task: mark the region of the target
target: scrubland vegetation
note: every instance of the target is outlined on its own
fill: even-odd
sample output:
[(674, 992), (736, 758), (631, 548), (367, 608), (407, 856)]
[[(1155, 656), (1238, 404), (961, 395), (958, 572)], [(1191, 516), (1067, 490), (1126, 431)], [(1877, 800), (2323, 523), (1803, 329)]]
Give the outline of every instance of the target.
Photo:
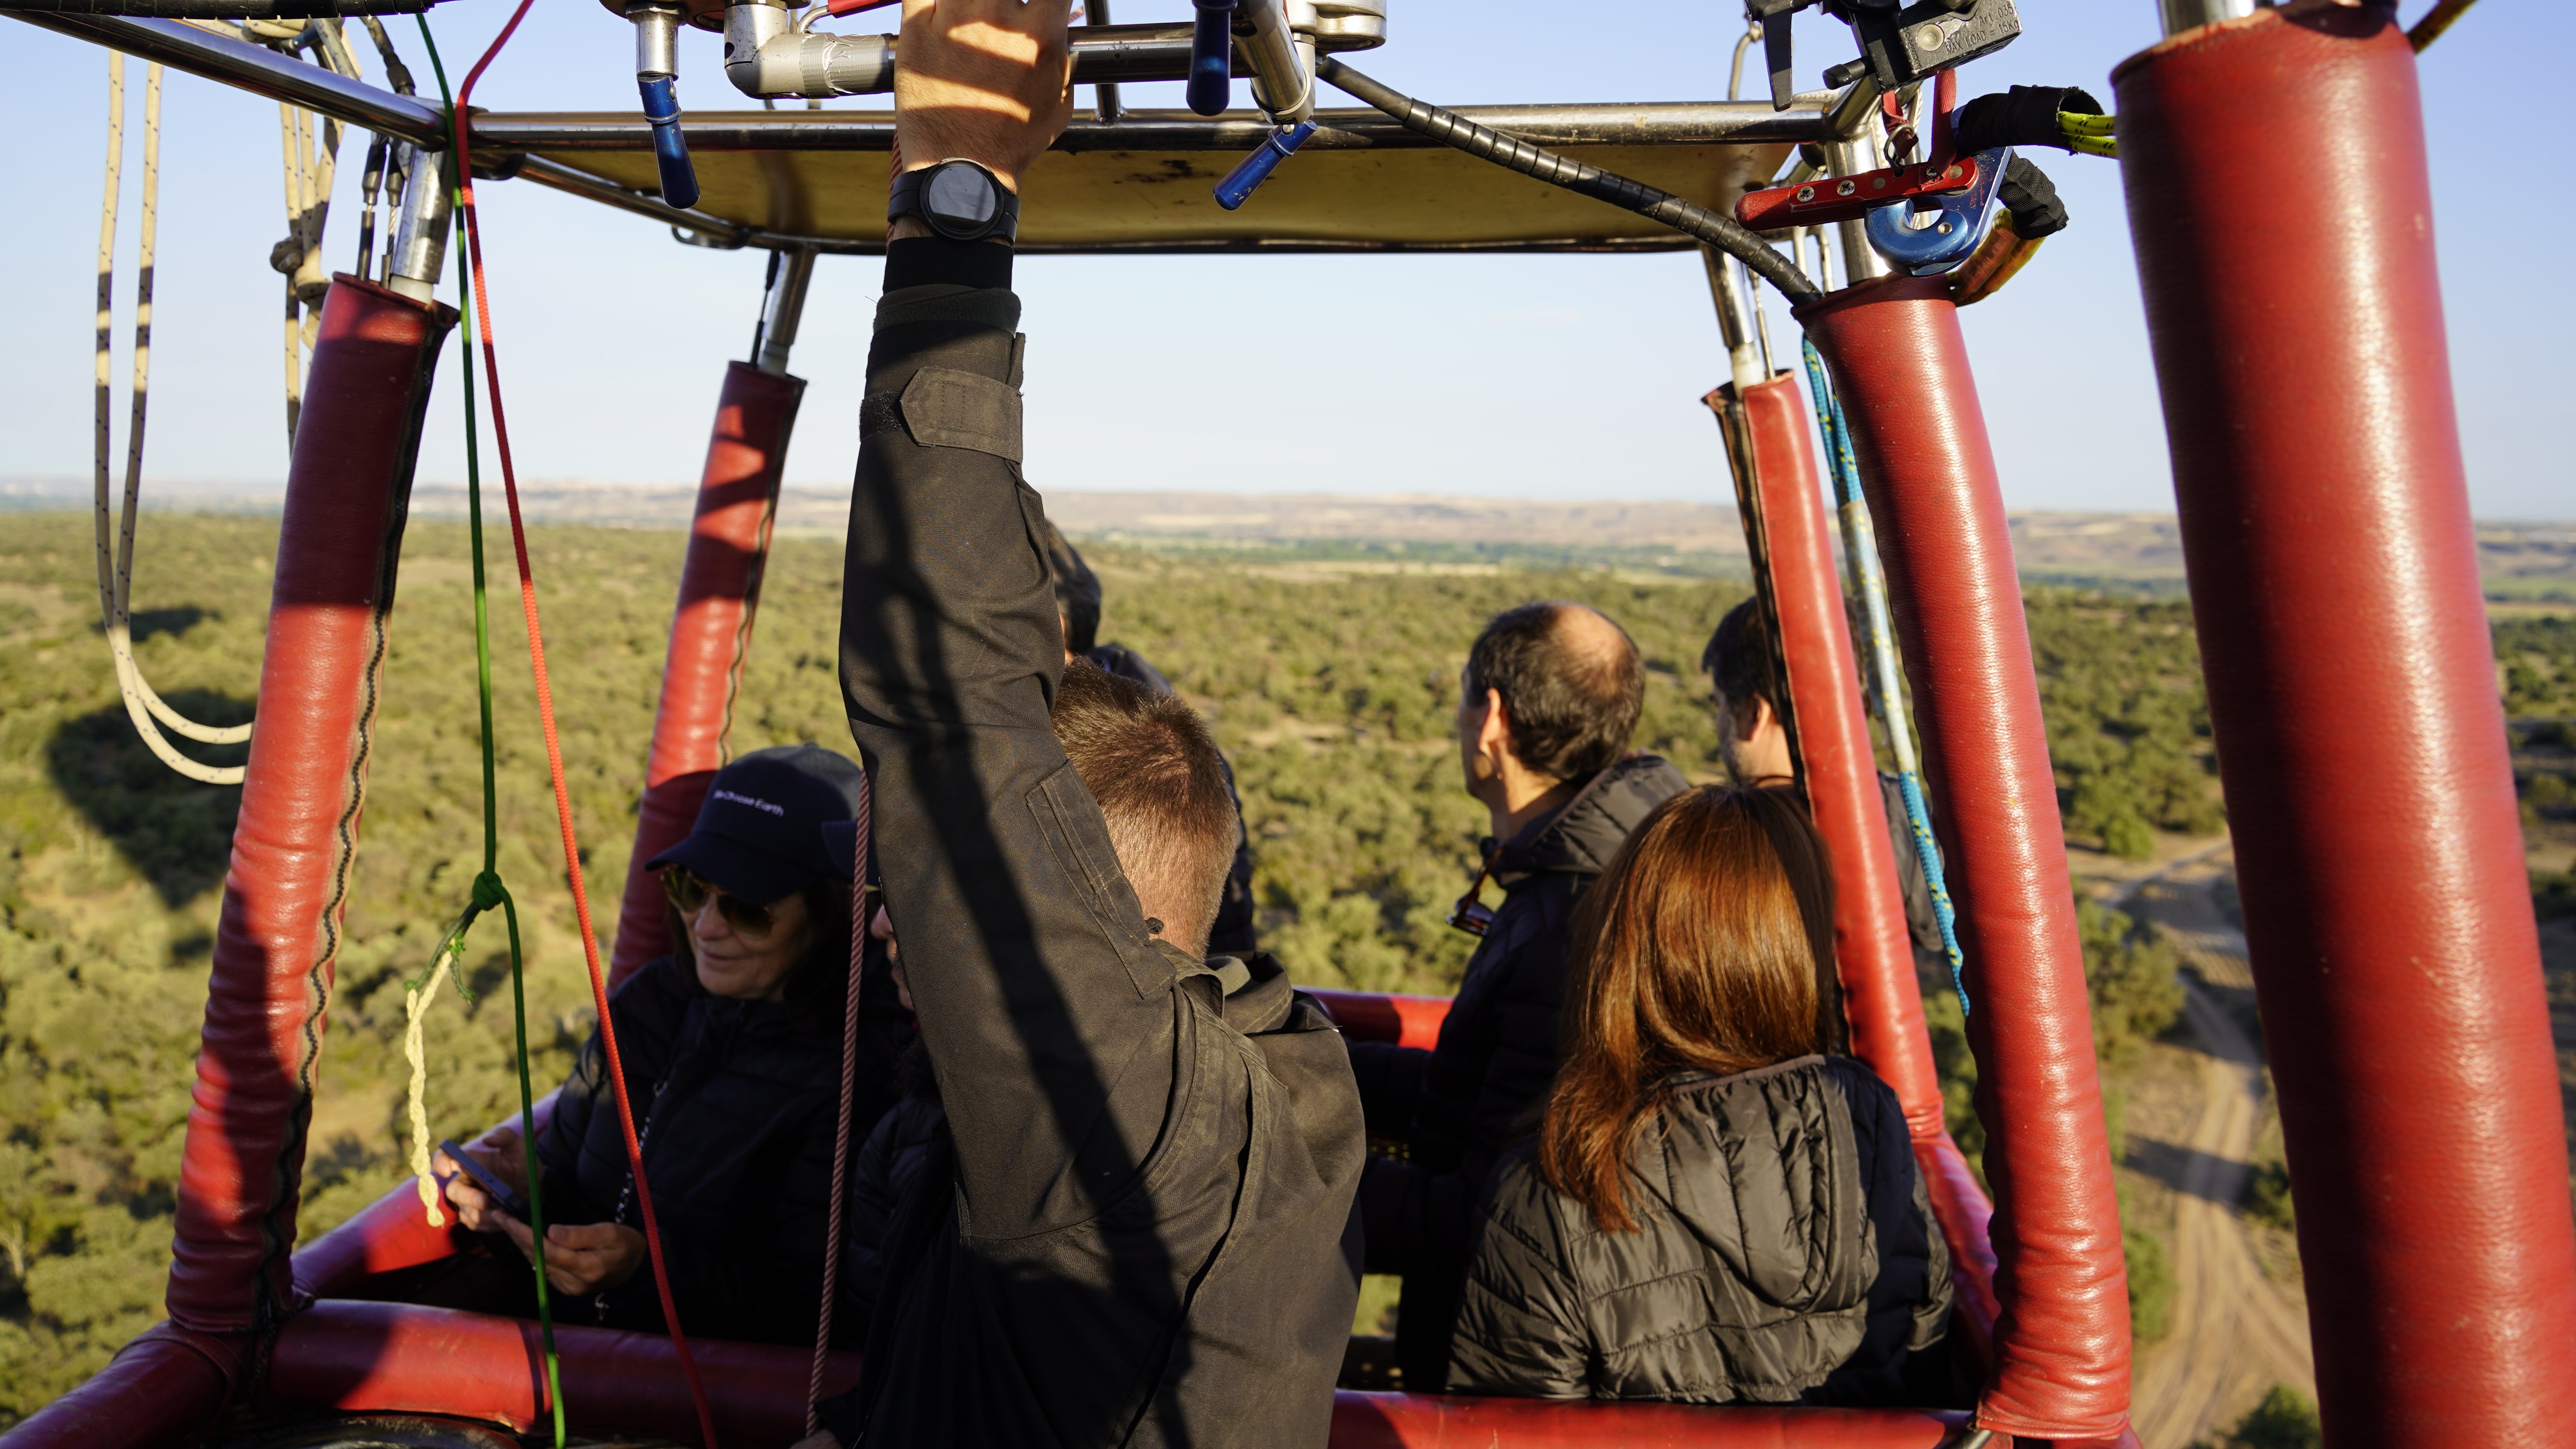
[(2324, 1442), (2319, 1410), (2314, 1402), (2288, 1385), (2273, 1385), (2259, 1405), (2214, 1444), (2197, 1445), (2194, 1449), (2320, 1449)]
[[(18, 514), (0, 530), (0, 1168), (0, 1427), (44, 1404), (158, 1316), (192, 1061), (237, 791), (184, 782), (149, 757), (124, 717), (98, 627), (87, 518)], [(1235, 764), (1255, 849), (1266, 942), (1309, 984), (1436, 992), (1452, 989), (1473, 943), (1443, 921), (1471, 872), (1484, 816), (1459, 790), (1451, 724), (1463, 652), (1485, 616), (1533, 596), (1583, 599), (1621, 619), (1644, 649), (1651, 677), (1639, 742), (1702, 780), (1720, 772), (1697, 659), (1708, 629), (1746, 590), (1740, 581), (1466, 566), (1358, 570), (1281, 551), (1220, 557), (1106, 547), (1094, 551), (1109, 594), (1103, 637), (1137, 647), (1208, 713)], [(329, 1018), (301, 1224), (309, 1239), (400, 1180), (402, 978), (419, 973), (480, 863), (480, 808), (468, 568), (461, 525), (420, 522), (407, 540), (358, 866)], [(2028, 602), (2071, 841), (2123, 856), (2148, 853), (2155, 829), (2205, 834), (2222, 828), (2187, 604), (2046, 589)], [(677, 533), (543, 527), (531, 539), (591, 899), (612, 914), (624, 875), (682, 539)], [(136, 590), (138, 652), (147, 674), (180, 709), (217, 723), (247, 720), (257, 681), (275, 520), (154, 516), (144, 521)], [(528, 920), (532, 1067), (541, 1085), (560, 1079), (591, 1018), (504, 545), (496, 540), (495, 633), (503, 870)], [(807, 740), (847, 748), (833, 672), (840, 550), (832, 541), (783, 540), (772, 566), (732, 740), (735, 750)], [(468, 1008), (445, 996), (427, 1020), (432, 1130), (466, 1136), (516, 1106), (506, 992)], [(2115, 913), (2086, 911), (2098, 1048), (2113, 1077), (2179, 1008), (2172, 953)], [(2517, 718), (2576, 710), (2576, 633), (2557, 623), (2499, 629), (2500, 680)], [(1937, 989), (1926, 996), (1963, 1145), (1977, 1149), (1957, 1002)], [(468, 976), (479, 993), (503, 982), (506, 949), (496, 924), (477, 931)], [(2555, 795), (2527, 786), (2535, 811), (2565, 813), (2564, 771)]]

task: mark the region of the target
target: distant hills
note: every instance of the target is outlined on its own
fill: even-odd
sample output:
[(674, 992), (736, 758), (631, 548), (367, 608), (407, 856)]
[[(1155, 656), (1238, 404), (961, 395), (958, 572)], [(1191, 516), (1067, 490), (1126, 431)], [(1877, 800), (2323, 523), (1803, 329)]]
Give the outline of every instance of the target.
[[(1744, 568), (1745, 548), (1732, 505), (1711, 502), (1497, 500), (1433, 495), (1246, 495), (1059, 491), (1047, 496), (1051, 516), (1074, 537), (1239, 557), (1511, 566), (1598, 566), (1695, 577), (1738, 573)], [(2177, 520), (2169, 513), (2030, 513), (2012, 517), (2016, 555), (2024, 576), (2050, 581), (2179, 586), (2184, 570)], [(2482, 570), (2490, 597), (2513, 602), (2576, 604), (2576, 523), (2478, 525)], [(521, 491), (531, 521), (651, 528), (684, 527), (693, 508), (693, 488), (540, 482)], [(278, 485), (242, 483), (147, 484), (147, 502), (184, 511), (257, 513), (275, 510)], [(778, 527), (789, 535), (839, 534), (846, 525), (846, 495), (839, 490), (789, 488), (782, 496)], [(0, 512), (86, 507), (91, 487), (83, 478), (0, 478)], [(467, 502), (461, 483), (423, 483), (414, 489), (413, 512), (420, 517), (462, 517)]]

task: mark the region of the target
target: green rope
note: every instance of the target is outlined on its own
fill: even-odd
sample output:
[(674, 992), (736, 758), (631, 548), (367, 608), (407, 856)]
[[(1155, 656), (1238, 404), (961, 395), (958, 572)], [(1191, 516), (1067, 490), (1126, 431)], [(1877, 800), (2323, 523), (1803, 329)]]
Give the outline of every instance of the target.
[[(472, 884), (471, 903), (451, 932), (450, 941), (461, 951), (464, 935), (478, 916), (498, 906), (504, 913), (509, 940), (517, 1073), (521, 1100), (521, 1144), (529, 1205), (534, 1278), (555, 1447), (564, 1449), (567, 1433), (545, 1263), (546, 1227), (529, 1061), (521, 932), (514, 900), (497, 871), (498, 831), (492, 671), (479, 475), (479, 444), (476, 424), (471, 283), (463, 226), (463, 195), (460, 175), (452, 214), (453, 240), (461, 302), (463, 393), (475, 639), (479, 694), (484, 845), (482, 868)], [(415, 15), (444, 102), (452, 114), (453, 100), (435, 42), (423, 15)], [(457, 165), (471, 164), (467, 157), (456, 157)]]

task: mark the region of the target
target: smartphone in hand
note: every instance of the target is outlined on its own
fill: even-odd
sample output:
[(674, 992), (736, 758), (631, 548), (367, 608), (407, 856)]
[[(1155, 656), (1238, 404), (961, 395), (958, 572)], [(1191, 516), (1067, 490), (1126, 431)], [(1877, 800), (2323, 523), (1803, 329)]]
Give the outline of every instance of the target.
[(451, 1139), (441, 1141), (440, 1149), (466, 1173), (472, 1178), (500, 1210), (524, 1222), (532, 1221), (532, 1214), (524, 1197), (505, 1183), (487, 1167)]

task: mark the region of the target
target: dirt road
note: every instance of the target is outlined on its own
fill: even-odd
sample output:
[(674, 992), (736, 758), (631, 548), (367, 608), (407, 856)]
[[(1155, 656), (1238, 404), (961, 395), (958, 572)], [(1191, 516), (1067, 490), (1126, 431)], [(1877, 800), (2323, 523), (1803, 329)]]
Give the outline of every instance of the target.
[(2131, 1142), (2132, 1161), (2169, 1182), (2177, 1193), (2172, 1263), (2177, 1280), (2168, 1337), (2139, 1354), (2134, 1371), (2133, 1422), (2146, 1449), (2181, 1449), (2226, 1430), (2275, 1382), (2314, 1395), (2314, 1371), (2303, 1306), (2264, 1275), (2238, 1211), (2250, 1171), (2247, 1161), (2258, 1126), (2265, 1082), (2258, 1048), (2223, 998), (2253, 986), (2242, 937), (2219, 910), (2214, 891), (2229, 869), (2224, 852), (2209, 852), (2132, 883), (2124, 909), (2167, 925), (2202, 980), (2186, 978), (2186, 1018), (2198, 1055), (2201, 1109), (2185, 1143)]

